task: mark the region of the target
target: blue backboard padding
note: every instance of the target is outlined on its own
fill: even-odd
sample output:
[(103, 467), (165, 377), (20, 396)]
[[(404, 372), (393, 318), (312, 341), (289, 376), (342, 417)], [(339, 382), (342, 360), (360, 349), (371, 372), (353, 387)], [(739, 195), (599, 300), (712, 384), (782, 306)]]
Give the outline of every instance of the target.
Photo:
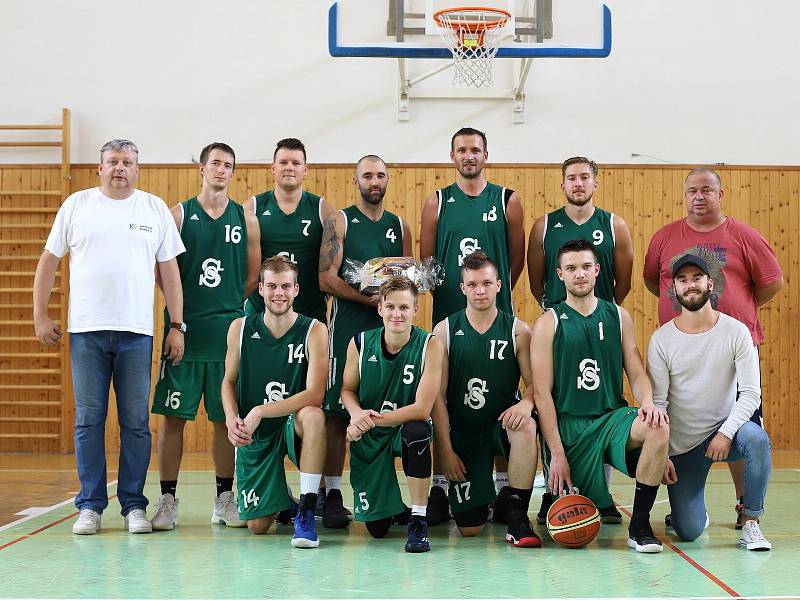
[[(329, 9), (328, 33), (329, 51), (332, 57), (373, 57), (396, 58), (421, 58), (446, 59), (452, 57), (451, 49), (444, 47), (423, 47), (398, 44), (386, 45), (366, 45), (344, 46), (338, 44), (338, 2), (334, 2)], [(535, 57), (568, 58), (604, 58), (610, 56), (612, 45), (612, 28), (611, 13), (608, 5), (603, 5), (603, 46), (596, 48), (566, 47), (502, 47), (497, 50), (496, 58), (531, 58)]]

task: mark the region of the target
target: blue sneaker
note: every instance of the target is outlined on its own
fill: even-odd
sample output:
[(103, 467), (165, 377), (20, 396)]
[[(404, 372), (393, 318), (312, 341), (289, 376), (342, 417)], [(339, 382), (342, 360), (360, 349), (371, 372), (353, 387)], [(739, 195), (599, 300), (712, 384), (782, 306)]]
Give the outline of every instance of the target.
[(319, 546), (319, 540), (317, 535), (314, 509), (306, 507), (305, 496), (301, 495), (297, 514), (294, 519), (294, 526), (295, 532), (291, 542), (293, 547), (302, 548), (315, 548)]
[(418, 553), (430, 551), (430, 545), (428, 537), (428, 529), (427, 522), (423, 519), (417, 516), (412, 516), (408, 524), (408, 539), (405, 545), (405, 552)]

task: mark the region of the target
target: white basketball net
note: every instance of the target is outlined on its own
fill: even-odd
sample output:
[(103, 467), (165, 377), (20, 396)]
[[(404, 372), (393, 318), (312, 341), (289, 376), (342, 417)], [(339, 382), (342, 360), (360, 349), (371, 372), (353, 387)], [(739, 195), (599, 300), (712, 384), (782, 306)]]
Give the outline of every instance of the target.
[(435, 18), (440, 34), (452, 52), (454, 73), (453, 84), (470, 86), (478, 88), (491, 86), (493, 82), (492, 69), (494, 59), (500, 42), (504, 36), (503, 29), (511, 15), (493, 9), (464, 7), (456, 10), (438, 12)]

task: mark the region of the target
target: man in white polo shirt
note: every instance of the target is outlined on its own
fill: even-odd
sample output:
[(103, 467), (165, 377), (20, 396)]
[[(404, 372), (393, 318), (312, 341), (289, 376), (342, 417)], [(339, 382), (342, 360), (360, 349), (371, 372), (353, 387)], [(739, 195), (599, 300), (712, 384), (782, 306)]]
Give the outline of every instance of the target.
[(60, 258), (70, 253), (70, 289), (68, 326), (75, 406), (75, 443), (77, 467), (81, 488), (74, 501), (81, 514), (73, 526), (73, 534), (92, 534), (100, 532), (101, 514), (108, 504), (104, 435), (110, 384), (113, 380), (121, 435), (117, 494), (129, 533), (149, 533), (152, 529), (144, 513), (149, 500), (142, 494), (150, 458), (149, 400), (153, 334), (153, 306), (156, 263), (172, 325), (165, 344), (165, 352), (177, 365), (183, 354), (185, 325), (183, 321), (182, 290), (176, 256), (185, 250), (171, 214), (162, 199), (134, 188), (138, 177), (138, 148), (128, 140), (114, 139), (101, 147), (99, 171), (102, 186), (73, 193), (60, 207), (36, 270), (34, 285), (34, 321), (37, 338), (46, 345), (56, 344), (62, 338), (62, 330), (48, 315), (47, 308)]

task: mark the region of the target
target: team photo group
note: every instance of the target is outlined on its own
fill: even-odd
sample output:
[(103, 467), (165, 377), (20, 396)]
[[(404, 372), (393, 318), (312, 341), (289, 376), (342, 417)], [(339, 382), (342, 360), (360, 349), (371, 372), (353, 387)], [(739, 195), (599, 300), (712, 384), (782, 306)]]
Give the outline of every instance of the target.
[[(578, 155), (561, 163), (563, 207), (535, 218), (530, 232), (525, 227), (525, 199), (516, 191), (488, 181), (483, 170), (489, 155), (486, 134), (469, 126), (456, 131), (449, 144), (455, 182), (428, 195), (422, 207), (417, 257), (410, 223), (383, 207), (392, 174), (378, 155), (366, 155), (355, 164), (351, 205), (341, 210), (306, 186), (306, 147), (294, 137), (278, 141), (271, 167), (275, 188), (237, 203), (227, 195), (236, 167), (235, 151), (225, 143), (211, 143), (200, 152), (200, 193), (169, 208), (162, 199), (137, 188), (139, 151), (132, 141), (115, 138), (100, 149), (99, 186), (71, 194), (58, 211), (35, 273), (34, 318), (37, 339), (47, 345), (69, 342), (75, 406), (75, 450), (80, 485), (73, 534), (98, 534), (108, 501), (105, 432), (110, 386), (114, 386), (120, 431), (120, 457), (117, 495), (129, 533), (170, 530), (178, 525), (180, 472), (186, 422), (196, 419), (202, 399), (212, 430), (212, 456), (217, 480), (210, 521), (263, 534), (275, 526), (293, 527), (292, 547), (318, 548), (325, 529), (343, 529), (361, 521), (372, 538), (384, 538), (393, 526), (406, 527), (406, 552), (430, 551), (429, 528), (454, 522), (461, 537), (478, 536), (489, 521), (508, 527), (504, 540), (516, 547), (542, 547), (541, 531), (557, 499), (577, 493), (593, 501), (602, 524), (619, 525), (624, 520), (610, 492), (613, 469), (634, 480), (627, 545), (638, 552), (660, 553), (663, 544), (650, 525), (659, 486), (666, 485), (669, 503), (666, 525), (679, 540), (696, 540), (710, 524), (703, 493), (712, 463), (727, 461), (733, 486), (731, 521), (745, 550), (771, 550), (760, 528), (771, 469), (771, 444), (762, 422), (758, 347), (765, 339), (757, 311), (783, 287), (784, 276), (769, 243), (752, 227), (726, 215), (725, 191), (719, 173), (705, 166), (687, 170), (684, 185), (685, 216), (657, 230), (646, 248), (636, 248), (624, 219), (593, 204), (600, 177), (596, 163)], [(658, 328), (650, 338), (643, 361), (630, 313), (622, 307), (635, 275), (658, 300)], [(63, 330), (47, 313), (60, 259), (69, 254), (69, 324)], [(150, 413), (160, 414), (157, 439), (160, 496), (149, 512), (144, 489), (151, 453)], [(155, 285), (165, 300), (162, 356), (151, 395)], [(533, 295), (543, 313), (531, 324), (515, 316), (511, 292)], [(366, 262), (377, 266), (381, 284), (360, 289), (351, 272)], [(533, 524), (528, 513), (537, 472), (542, 470), (545, 490)], [(432, 287), (432, 322), (418, 326), (419, 297)], [(299, 470), (299, 490), (287, 485), (286, 458)], [(438, 272), (434, 286), (415, 276), (433, 264)], [(395, 458), (399, 459), (410, 506), (403, 501)], [(346, 457), (352, 498), (341, 495)], [(645, 256), (643, 273), (633, 273), (634, 255)], [(625, 400), (623, 377), (627, 377), (633, 405)], [(516, 285), (526, 265), (529, 282)]]

